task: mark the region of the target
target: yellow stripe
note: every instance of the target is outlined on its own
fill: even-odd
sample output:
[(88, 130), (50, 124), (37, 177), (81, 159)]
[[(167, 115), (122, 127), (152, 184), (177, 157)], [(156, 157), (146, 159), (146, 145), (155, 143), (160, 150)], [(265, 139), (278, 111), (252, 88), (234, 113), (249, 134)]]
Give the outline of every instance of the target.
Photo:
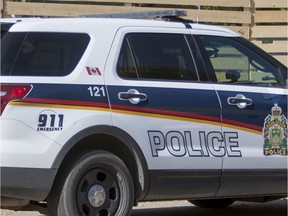
[[(130, 111), (113, 109), (112, 112), (121, 114), (132, 115), (149, 117), (156, 118), (175, 120), (190, 122), (200, 123), (205, 124), (220, 126), (244, 131), (257, 134), (261, 136), (263, 132), (252, 129), (240, 126), (225, 123), (221, 123), (207, 120), (202, 120), (176, 116), (172, 116), (160, 114), (146, 113)], [(84, 106), (64, 105), (51, 104), (39, 103), (15, 102), (11, 102), (10, 105), (24, 106), (41, 107), (55, 108), (72, 109), (84, 110), (103, 111), (110, 111), (110, 109), (108, 108), (92, 107)]]
[(66, 105), (51, 104), (41, 103), (36, 103), (18, 102), (11, 102), (10, 105), (25, 106), (38, 107), (55, 108), (71, 109), (86, 110), (106, 111), (110, 111), (110, 109), (109, 108), (93, 107), (84, 106)]
[(263, 132), (252, 129), (240, 126), (238, 126), (230, 124), (224, 124), (217, 122), (205, 120), (193, 119), (184, 117), (170, 116), (158, 114), (144, 113), (140, 113), (131, 111), (119, 110), (113, 110), (111, 111), (115, 113), (126, 114), (142, 116), (158, 118), (183, 121), (200, 123), (205, 124), (220, 126), (231, 128), (248, 132), (253, 133), (260, 135), (262, 135), (262, 133)]
[(143, 113), (136, 112), (123, 110), (112, 110), (112, 112), (116, 113), (127, 114), (141, 116), (151, 117), (156, 118), (168, 119), (173, 120), (185, 121), (192, 122), (200, 123), (209, 124), (220, 126), (221, 126), (221, 123), (216, 122), (212, 121), (204, 120), (194, 119), (185, 117), (173, 116), (165, 115), (161, 114)]
[(229, 124), (223, 123), (222, 126), (224, 127), (231, 128), (244, 131), (257, 134), (260, 135), (262, 135), (262, 132), (257, 130), (252, 129), (240, 126)]

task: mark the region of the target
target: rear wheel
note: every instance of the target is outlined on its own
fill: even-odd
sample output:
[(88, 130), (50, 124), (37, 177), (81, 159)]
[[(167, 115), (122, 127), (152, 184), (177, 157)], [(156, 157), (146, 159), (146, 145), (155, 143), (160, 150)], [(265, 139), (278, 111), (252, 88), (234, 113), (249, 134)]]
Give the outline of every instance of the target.
[(196, 206), (204, 208), (225, 208), (234, 203), (234, 200), (232, 199), (228, 199), (229, 198), (225, 199), (215, 199), (199, 200), (190, 200), (188, 201)]
[(132, 208), (134, 197), (133, 182), (130, 174), (124, 163), (116, 156), (107, 152), (95, 152), (92, 154), (90, 153), (85, 155), (75, 163), (61, 187), (55, 187), (48, 197), (48, 207), (49, 215), (69, 216), (74, 215), (79, 215), (90, 216), (94, 215), (101, 216), (110, 216), (114, 215), (119, 216), (123, 216), (130, 215)]

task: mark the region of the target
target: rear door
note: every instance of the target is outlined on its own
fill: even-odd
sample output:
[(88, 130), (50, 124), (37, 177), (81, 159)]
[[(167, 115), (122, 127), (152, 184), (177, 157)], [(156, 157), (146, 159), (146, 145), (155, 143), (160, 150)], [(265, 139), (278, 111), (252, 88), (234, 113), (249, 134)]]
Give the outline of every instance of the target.
[(236, 38), (209, 36), (200, 36), (202, 42), (203, 42), (207, 57), (210, 61), (205, 64), (210, 66), (210, 70), (215, 76), (215, 82), (214, 86), (221, 101), (222, 111), (223, 134), (225, 139), (229, 141), (230, 144), (225, 143), (227, 152), (223, 160), (223, 170), (221, 178), (221, 186), (217, 195), (223, 196), (263, 194), (282, 193), (286, 193), (287, 177), (287, 91), (285, 84), (287, 76), (287, 69), (258, 49), (242, 39)]
[(147, 199), (175, 198), (200, 197), (206, 197), (214, 195), (219, 185), (219, 177), (221, 172), (222, 158), (224, 151), (221, 146), (222, 137), (221, 130), (220, 105), (215, 91), (209, 82), (199, 83), (200, 78), (207, 81), (203, 68), (196, 64), (199, 62), (188, 30), (182, 29), (173, 30), (164, 28), (122, 28), (118, 32), (113, 45), (105, 70), (105, 78), (110, 101), (114, 126), (125, 130), (139, 145), (146, 159), (150, 175), (150, 192)]

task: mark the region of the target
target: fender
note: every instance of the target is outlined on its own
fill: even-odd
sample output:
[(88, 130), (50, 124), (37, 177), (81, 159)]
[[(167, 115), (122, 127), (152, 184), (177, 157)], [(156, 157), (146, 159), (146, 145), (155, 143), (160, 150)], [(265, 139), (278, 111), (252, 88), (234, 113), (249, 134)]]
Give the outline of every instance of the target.
[(142, 189), (140, 199), (144, 198), (148, 192), (149, 184), (149, 177), (148, 166), (145, 158), (139, 146), (135, 140), (127, 133), (119, 128), (113, 126), (105, 125), (96, 125), (98, 126), (93, 126), (80, 131), (73, 136), (65, 143), (55, 159), (52, 165), (51, 169), (59, 169), (65, 157), (72, 148), (76, 146), (78, 142), (87, 137), (93, 135), (98, 135), (103, 134), (111, 136), (117, 139), (123, 143), (130, 151), (134, 158), (137, 164), (139, 181), (141, 185)]

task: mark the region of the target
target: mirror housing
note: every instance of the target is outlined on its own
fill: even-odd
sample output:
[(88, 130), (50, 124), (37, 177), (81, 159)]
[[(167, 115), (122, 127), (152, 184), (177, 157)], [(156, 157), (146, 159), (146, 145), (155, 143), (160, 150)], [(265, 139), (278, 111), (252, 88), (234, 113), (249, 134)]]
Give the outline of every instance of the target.
[(237, 82), (240, 77), (241, 77), (241, 75), (240, 71), (236, 70), (227, 70), (225, 74), (226, 79), (231, 80), (230, 82), (235, 83), (233, 82)]

